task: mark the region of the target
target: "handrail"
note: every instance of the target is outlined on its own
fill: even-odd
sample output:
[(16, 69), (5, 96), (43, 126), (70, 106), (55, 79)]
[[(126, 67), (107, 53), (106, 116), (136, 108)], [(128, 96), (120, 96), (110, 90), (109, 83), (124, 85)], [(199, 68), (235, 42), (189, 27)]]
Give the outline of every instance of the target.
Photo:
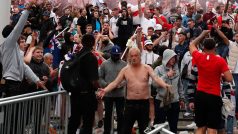
[(27, 100), (40, 98), (44, 97), (51, 96), (59, 94), (68, 93), (64, 90), (60, 91), (53, 92), (42, 94), (37, 95), (29, 96), (22, 98), (18, 98), (13, 100), (9, 100), (2, 102), (0, 102), (0, 106), (3, 105), (5, 105), (18, 102), (22, 102)]
[(49, 91), (47, 90), (43, 90), (41, 91), (28, 93), (20, 95), (14, 96), (3, 98), (0, 99), (0, 102), (14, 99), (21, 98), (29, 96), (37, 95), (38, 94), (46, 93)]
[(166, 122), (162, 124), (158, 124), (154, 125), (154, 129), (147, 133), (145, 134), (155, 134), (159, 132), (160, 131), (162, 131), (168, 134), (176, 134), (172, 132), (164, 128), (164, 127), (168, 126), (168, 122)]

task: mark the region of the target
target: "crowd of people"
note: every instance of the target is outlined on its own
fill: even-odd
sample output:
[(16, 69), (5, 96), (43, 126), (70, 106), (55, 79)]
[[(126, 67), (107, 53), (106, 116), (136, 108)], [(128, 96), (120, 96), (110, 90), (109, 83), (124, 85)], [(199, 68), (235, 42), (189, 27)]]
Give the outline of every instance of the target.
[[(195, 4), (186, 4), (186, 11), (182, 11), (180, 6), (172, 8), (167, 13), (161, 4), (138, 0), (138, 11), (133, 12), (127, 2), (123, 0), (118, 7), (110, 9), (104, 3), (102, 8), (96, 5), (86, 4), (84, 8), (80, 8), (75, 5), (67, 6), (60, 12), (59, 7), (48, 1), (39, 4), (33, 2), (25, 4), (19, 3), (12, 3), (11, 10), (11, 23), (3, 29), (2, 34), (5, 40), (0, 46), (0, 59), (2, 67), (0, 91), (3, 98), (41, 90), (58, 91), (63, 89), (60, 79), (60, 67), (66, 62), (80, 56), (78, 71), (80, 75), (79, 90), (71, 90), (71, 113), (68, 126), (68, 134), (74, 134), (80, 126), (80, 134), (91, 134), (93, 129), (95, 113), (97, 110), (99, 119), (98, 127), (104, 126), (104, 134), (109, 134), (112, 128), (111, 124), (113, 108), (115, 104), (117, 119), (117, 134), (131, 134), (134, 123), (137, 121), (140, 133), (143, 134), (146, 127), (168, 121), (170, 130), (177, 134), (179, 114), (180, 109), (186, 109), (185, 116), (195, 115), (195, 122), (197, 126), (196, 134), (205, 134), (225, 133), (232, 134), (236, 116), (232, 114), (223, 117), (222, 106), (223, 85), (238, 85), (238, 18), (234, 2), (226, 3), (220, 3), (213, 0), (208, 1), (206, 9), (197, 9)], [(230, 86), (228, 92), (229, 99), (232, 95), (238, 97), (238, 88)], [(238, 113), (238, 107), (233, 111)], [(238, 98), (234, 103), (238, 104)]]

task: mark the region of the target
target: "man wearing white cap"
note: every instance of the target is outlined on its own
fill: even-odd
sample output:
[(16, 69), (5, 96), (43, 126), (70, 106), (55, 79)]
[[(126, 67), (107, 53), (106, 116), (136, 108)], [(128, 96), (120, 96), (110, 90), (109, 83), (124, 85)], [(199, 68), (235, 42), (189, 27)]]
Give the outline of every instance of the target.
[(161, 36), (161, 32), (163, 31), (162, 26), (163, 25), (157, 24), (156, 25), (154, 29), (154, 33), (151, 37), (152, 42), (153, 42)]
[(142, 61), (141, 62), (148, 65), (152, 65), (153, 61), (154, 62), (158, 59), (159, 55), (154, 53), (152, 50), (153, 50), (153, 42), (150, 40), (146, 40), (145, 43), (144, 50), (141, 50), (142, 53), (141, 56)]
[(156, 30), (161, 31), (162, 29), (162, 25), (158, 24), (156, 24), (155, 28), (155, 32)]

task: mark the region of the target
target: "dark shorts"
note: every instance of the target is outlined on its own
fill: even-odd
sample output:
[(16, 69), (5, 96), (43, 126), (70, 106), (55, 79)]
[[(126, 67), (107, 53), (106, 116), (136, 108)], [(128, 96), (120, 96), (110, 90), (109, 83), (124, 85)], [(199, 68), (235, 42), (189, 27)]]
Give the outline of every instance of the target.
[(213, 95), (198, 91), (196, 94), (195, 99), (195, 120), (197, 127), (206, 127), (214, 129), (220, 129), (221, 127), (222, 118), (222, 114), (221, 109), (223, 104), (220, 96), (217, 96)]

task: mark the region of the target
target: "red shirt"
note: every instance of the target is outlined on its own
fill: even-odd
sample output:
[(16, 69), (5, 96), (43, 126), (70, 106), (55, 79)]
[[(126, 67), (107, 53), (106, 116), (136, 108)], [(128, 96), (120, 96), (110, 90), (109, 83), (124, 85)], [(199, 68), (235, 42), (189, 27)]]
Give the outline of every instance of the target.
[(94, 51), (91, 52), (96, 56), (98, 62), (98, 66), (100, 66), (102, 64), (103, 60), (100, 56), (98, 52)]
[[(159, 18), (165, 23), (162, 25), (162, 28), (165, 30), (169, 30), (174, 27), (173, 26), (173, 25), (168, 23), (166, 18), (165, 17), (161, 15)], [(159, 24), (158, 18), (159, 17), (155, 16), (154, 17), (156, 21), (156, 24)]]
[(203, 20), (206, 24), (209, 19), (210, 21), (210, 23), (208, 24), (212, 25), (212, 23), (216, 18), (217, 17), (213, 17), (216, 15), (212, 12), (208, 12), (210, 13), (205, 13), (203, 16)]
[(219, 56), (213, 54), (209, 54), (203, 53), (196, 51), (195, 50), (192, 54), (193, 60), (193, 64), (195, 64), (197, 66), (198, 70), (198, 85), (197, 90), (200, 91), (210, 94), (218, 96), (220, 96), (220, 92), (221, 88), (220, 89), (221, 74), (229, 70), (228, 66), (224, 59)]
[(238, 21), (238, 15), (237, 13), (234, 19), (235, 23), (237, 23)]
[(217, 17), (217, 22), (219, 27), (223, 26), (222, 25), (222, 16), (220, 15), (218, 16)]

